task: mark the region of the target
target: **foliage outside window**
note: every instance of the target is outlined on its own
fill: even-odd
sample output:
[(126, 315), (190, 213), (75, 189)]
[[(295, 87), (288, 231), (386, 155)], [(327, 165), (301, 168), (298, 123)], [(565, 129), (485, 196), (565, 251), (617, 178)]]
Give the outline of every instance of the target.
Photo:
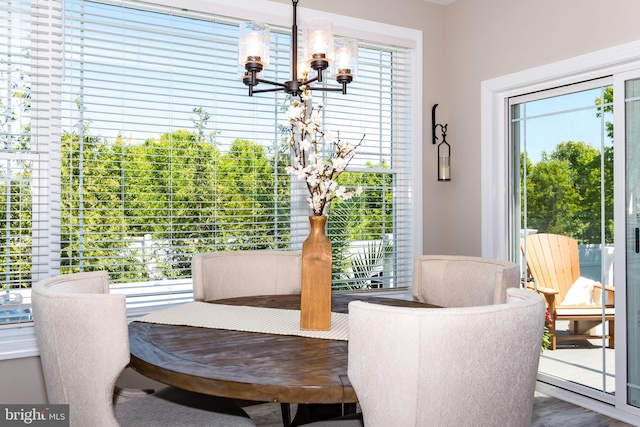
[[(551, 151), (542, 151), (538, 160), (532, 162), (530, 153), (520, 152), (520, 187), (521, 227), (541, 233), (549, 233), (570, 236), (582, 244), (613, 244), (613, 159), (614, 145), (610, 143), (600, 146), (599, 140), (567, 140), (558, 142)], [(591, 106), (571, 105), (574, 109), (583, 108), (594, 119), (600, 121), (603, 111), (609, 118), (613, 110), (613, 92), (611, 87), (585, 92), (584, 97), (591, 96)], [(613, 126), (611, 120), (606, 118), (601, 127), (606, 133), (607, 141), (613, 141)], [(545, 115), (550, 116), (556, 115), (560, 117), (572, 113), (564, 111), (555, 112), (551, 106)], [(519, 105), (513, 108), (515, 112), (520, 111), (523, 107)], [(534, 122), (536, 117), (526, 119)], [(540, 120), (548, 119), (541, 116)], [(537, 125), (531, 124), (532, 129)], [(533, 146), (532, 151), (538, 148)], [(599, 134), (593, 136), (600, 138)]]
[[(64, 0), (64, 26), (60, 91), (60, 121), (51, 132), (54, 145), (37, 153), (32, 140), (32, 98), (40, 96), (33, 89), (28, 42), (20, 48), (24, 60), (11, 62), (9, 52), (0, 52), (4, 73), (10, 72), (1, 97), (3, 160), (2, 216), (5, 232), (3, 289), (29, 287), (32, 281), (51, 274), (107, 269), (113, 284), (155, 283), (190, 279), (192, 254), (199, 252), (250, 249), (299, 249), (306, 234), (300, 222), (305, 219), (309, 208), (300, 204), (298, 190), (286, 172), (290, 154), (282, 127), (287, 121), (282, 111), (289, 99), (271, 94), (249, 98), (236, 72), (237, 21), (156, 6), (152, 12), (133, 2), (120, 6), (81, 0)], [(399, 117), (410, 99), (402, 74), (407, 72), (407, 50), (362, 42), (360, 50), (360, 74), (345, 99), (323, 95), (328, 110), (322, 120), (348, 137), (366, 133), (369, 145), (363, 145), (352, 167), (340, 176), (339, 184), (349, 188), (363, 187), (362, 197), (332, 203), (328, 227), (334, 250), (334, 286), (338, 289), (409, 285), (411, 271), (410, 192), (409, 120)], [(290, 36), (283, 30), (272, 32), (273, 61), (270, 79), (289, 72)], [(34, 244), (35, 226), (45, 223), (49, 247)], [(46, 269), (37, 275), (33, 274), (40, 252), (47, 254)], [(45, 182), (35, 179), (52, 168), (58, 172)], [(48, 156), (47, 169), (39, 169), (38, 156)], [(50, 197), (46, 205), (33, 193)]]

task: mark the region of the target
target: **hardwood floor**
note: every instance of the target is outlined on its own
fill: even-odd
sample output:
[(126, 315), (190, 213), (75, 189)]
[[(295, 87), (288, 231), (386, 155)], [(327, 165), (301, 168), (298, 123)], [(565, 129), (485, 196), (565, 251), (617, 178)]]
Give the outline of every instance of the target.
[(603, 415), (558, 399), (536, 392), (534, 403), (534, 408), (531, 427), (553, 427), (557, 426), (570, 427), (623, 427), (631, 425), (621, 421), (613, 419)]
[[(534, 404), (534, 410), (531, 427), (620, 427), (631, 426), (629, 424), (616, 420), (586, 409), (543, 394), (536, 392)], [(260, 427), (282, 427), (282, 421), (279, 403), (265, 403), (256, 405), (248, 406), (244, 408)], [(295, 412), (295, 405), (291, 405), (292, 416)]]

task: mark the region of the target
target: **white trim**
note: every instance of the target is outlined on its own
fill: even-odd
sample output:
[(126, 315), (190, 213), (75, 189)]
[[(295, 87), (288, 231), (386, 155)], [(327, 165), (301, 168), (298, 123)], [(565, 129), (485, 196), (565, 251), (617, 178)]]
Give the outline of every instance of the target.
[(541, 99), (556, 97), (571, 93), (579, 92), (611, 85), (613, 84), (613, 80), (611, 76), (607, 76), (598, 79), (590, 80), (565, 86), (558, 87), (554, 89), (549, 89), (542, 92), (538, 92), (512, 97), (509, 98), (509, 107), (518, 104), (525, 103)]
[[(481, 195), (481, 244), (482, 256), (494, 259), (506, 259), (507, 247), (506, 228), (500, 224), (508, 224), (506, 208), (506, 193), (507, 183), (506, 170), (508, 163), (508, 157), (505, 151), (506, 144), (492, 143), (506, 141), (506, 136), (504, 126), (506, 121), (505, 114), (505, 102), (506, 96), (501, 96), (498, 90), (492, 90), (486, 82), (481, 82), (481, 104), (480, 109), (482, 113), (481, 122)], [(492, 231), (501, 236), (492, 236)]]
[[(614, 242), (618, 242), (619, 246), (618, 250), (614, 251), (614, 265), (626, 265), (626, 231), (627, 223), (624, 206), (627, 202), (623, 202), (623, 208), (620, 209), (619, 203), (614, 203)], [(626, 322), (615, 321), (616, 347), (615, 362), (616, 372), (627, 372), (627, 345)], [(626, 150), (626, 135), (624, 115), (614, 114), (614, 129), (622, 129), (623, 132), (616, 133), (616, 141), (614, 153), (614, 166), (619, 163), (626, 164), (625, 158)], [(618, 168), (614, 167), (614, 201), (626, 200), (626, 180), (623, 173), (621, 177)], [(616, 318), (626, 319), (626, 297), (625, 292), (615, 292)], [(626, 268), (614, 268), (614, 283), (625, 283), (626, 290)], [(615, 375), (615, 390), (624, 390), (626, 387), (627, 375)], [(614, 96), (614, 111), (625, 111), (625, 96)], [(614, 76), (614, 95), (621, 84), (624, 88), (624, 82), (628, 77), (624, 74)], [(617, 405), (626, 405), (626, 392), (616, 396)]]
[(413, 258), (423, 254), (423, 153), (423, 130), (422, 113), (423, 99), (422, 95), (423, 91), (422, 78), (423, 74), (422, 69), (423, 57), (422, 34), (420, 31), (419, 37), (415, 39), (416, 45), (415, 49), (412, 53), (412, 62), (411, 67), (413, 71), (412, 76), (411, 90), (412, 96), (412, 134), (413, 140), (411, 145), (413, 158), (412, 169), (412, 192), (411, 196), (413, 205)]
[[(511, 255), (508, 251), (508, 222), (507, 201), (508, 181), (507, 170), (509, 162), (507, 146), (507, 114), (506, 101), (509, 97), (617, 74), (640, 68), (640, 41), (633, 42), (486, 81), (481, 82), (481, 149), (482, 157), (481, 196), (482, 256), (503, 259), (508, 259)], [(636, 425), (640, 425), (640, 410), (626, 404), (626, 371), (617, 369), (615, 407), (602, 402), (597, 402), (581, 393), (570, 391), (554, 385), (538, 383), (538, 389), (550, 395)], [(620, 344), (625, 338), (626, 321), (619, 321), (616, 327), (617, 340), (616, 367), (626, 368), (626, 363), (619, 364), (621, 358), (625, 357), (625, 346)], [(624, 255), (624, 251), (617, 251), (616, 262), (619, 266), (620, 254)], [(620, 278), (622, 268), (616, 268), (616, 281)], [(616, 225), (616, 243), (620, 237), (619, 225)], [(620, 308), (618, 292), (616, 293), (616, 306)], [(616, 182), (616, 198), (620, 197), (618, 191)], [(616, 151), (615, 155), (618, 162), (620, 154)]]
[(0, 331), (0, 361), (4, 360), (37, 356), (40, 354), (34, 330), (33, 323), (26, 326), (6, 328)]
[[(616, 202), (614, 208), (614, 240), (616, 247), (614, 265), (627, 266), (627, 243), (628, 219), (629, 213), (626, 206), (627, 186), (626, 125), (626, 96), (614, 96), (614, 110), (623, 113), (614, 115), (614, 129), (622, 129), (616, 133), (614, 156), (614, 164), (623, 165), (614, 168), (614, 198)], [(616, 406), (621, 407), (640, 417), (640, 409), (627, 405), (627, 392), (628, 352), (627, 303), (626, 292), (615, 292), (616, 318), (626, 321), (617, 321), (615, 326), (616, 342), (616, 349), (615, 360), (616, 372), (624, 372), (626, 375), (616, 375), (615, 382), (615, 389), (624, 391), (616, 394)], [(614, 75), (614, 94), (619, 93), (625, 94), (625, 81), (640, 78), (640, 70), (638, 69)], [(624, 290), (628, 284), (627, 277), (627, 268), (614, 268), (614, 283), (624, 283)]]
[(506, 98), (530, 92), (549, 89), (560, 86), (611, 75), (637, 68), (640, 63), (640, 40), (615, 47), (485, 81), (481, 82), (481, 224), (482, 256), (499, 259), (509, 259), (506, 230), (503, 224), (508, 224), (507, 211), (507, 166), (509, 161), (506, 143)]

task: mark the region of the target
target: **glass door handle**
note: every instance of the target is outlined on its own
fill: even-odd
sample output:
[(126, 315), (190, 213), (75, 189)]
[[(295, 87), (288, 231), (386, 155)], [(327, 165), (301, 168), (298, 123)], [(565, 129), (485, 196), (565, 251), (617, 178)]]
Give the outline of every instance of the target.
[(636, 253), (640, 253), (640, 228), (635, 228), (635, 251)]

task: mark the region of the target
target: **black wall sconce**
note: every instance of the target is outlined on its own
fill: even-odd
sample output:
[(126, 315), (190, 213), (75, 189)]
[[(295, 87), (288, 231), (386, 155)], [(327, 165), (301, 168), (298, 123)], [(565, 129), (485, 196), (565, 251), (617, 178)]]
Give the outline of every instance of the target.
[(436, 108), (439, 104), (435, 104), (432, 109), (432, 130), (433, 144), (436, 144), (437, 139), (436, 132), (438, 125), (441, 129), (442, 141), (437, 147), (438, 153), (438, 167), (437, 171), (438, 175), (438, 181), (451, 181), (450, 168), (450, 159), (451, 151), (450, 146), (446, 141), (447, 124), (436, 124)]

